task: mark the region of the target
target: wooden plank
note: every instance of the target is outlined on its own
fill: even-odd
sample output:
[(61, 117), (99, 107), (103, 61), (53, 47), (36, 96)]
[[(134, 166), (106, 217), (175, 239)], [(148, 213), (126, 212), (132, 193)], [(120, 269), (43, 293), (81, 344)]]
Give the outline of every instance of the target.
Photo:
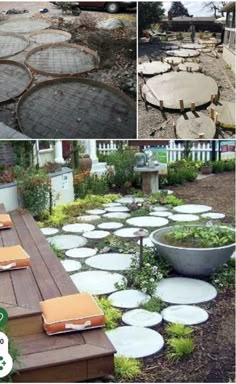
[(111, 353), (115, 353), (116, 351), (113, 345), (108, 338), (102, 329), (95, 329), (91, 330), (82, 332), (83, 337), (86, 343), (92, 345), (98, 346), (101, 348), (103, 348), (110, 351)]
[(44, 261), (48, 268), (52, 272), (52, 277), (56, 283), (59, 289), (62, 296), (71, 294), (78, 293), (78, 291), (68, 274), (65, 271), (63, 267), (59, 261), (55, 262), (55, 255), (53, 251), (49, 245), (46, 239), (42, 233), (39, 229), (32, 216), (26, 211), (22, 216), (31, 235), (34, 239), (37, 244), (38, 249), (41, 254)]
[(101, 377), (107, 375), (113, 375), (114, 373), (114, 356), (112, 355), (110, 356), (102, 357), (88, 360), (88, 378), (91, 379)]
[(60, 296), (60, 292), (52, 278), (51, 274), (46, 266), (38, 249), (25, 224), (25, 222), (22, 217), (18, 212), (13, 212), (11, 216), (15, 226), (18, 235), (21, 241), (22, 246), (25, 250), (31, 257), (31, 268), (35, 279), (39, 288), (43, 300), (52, 298)]

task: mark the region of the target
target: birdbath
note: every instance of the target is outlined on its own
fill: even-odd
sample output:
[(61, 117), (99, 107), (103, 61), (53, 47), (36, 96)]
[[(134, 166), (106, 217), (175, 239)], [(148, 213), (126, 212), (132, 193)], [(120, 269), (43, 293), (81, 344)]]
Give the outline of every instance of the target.
[(161, 167), (158, 165), (154, 165), (156, 166), (135, 167), (134, 168), (134, 172), (137, 172), (141, 173), (142, 179), (142, 190), (145, 195), (148, 195), (152, 193), (160, 191), (159, 190), (159, 172)]

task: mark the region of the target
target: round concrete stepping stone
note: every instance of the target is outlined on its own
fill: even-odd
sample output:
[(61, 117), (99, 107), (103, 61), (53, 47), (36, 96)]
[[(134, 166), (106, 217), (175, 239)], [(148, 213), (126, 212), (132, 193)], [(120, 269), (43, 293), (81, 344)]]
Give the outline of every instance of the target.
[(195, 214), (207, 212), (212, 210), (212, 207), (206, 206), (207, 205), (189, 204), (184, 204), (186, 205), (181, 205), (174, 208), (174, 212), (175, 211), (179, 213), (194, 214)]
[(77, 220), (81, 222), (92, 222), (97, 221), (101, 219), (101, 217), (97, 215), (83, 215), (78, 217), (77, 216)]
[(219, 104), (217, 105), (216, 105), (212, 103), (208, 108), (209, 111), (213, 110), (218, 113), (218, 118), (217, 120), (221, 127), (228, 129), (232, 128), (235, 129), (236, 127), (236, 119), (235, 104), (234, 102), (224, 101), (221, 100)]
[(145, 62), (141, 64), (138, 64), (138, 73), (142, 73), (144, 75), (148, 76), (161, 74), (170, 70), (171, 68), (171, 66), (167, 63), (163, 63), (160, 61), (153, 61), (151, 62)]
[(139, 216), (141, 217), (136, 217), (128, 219), (126, 222), (130, 225), (134, 225), (134, 226), (146, 228), (147, 227), (159, 227), (164, 226), (168, 224), (168, 220), (164, 218), (157, 217), (143, 216)]
[(200, 49), (204, 48), (204, 45), (196, 43), (185, 43), (181, 45), (181, 49)]
[(176, 214), (169, 216), (169, 219), (177, 222), (189, 222), (198, 221), (199, 219), (200, 218), (196, 215), (188, 214)]
[(208, 317), (209, 317), (207, 312), (203, 309), (199, 307), (195, 306), (187, 305), (173, 305), (163, 310), (161, 313), (162, 316), (165, 321), (173, 323), (179, 323), (185, 325), (196, 325), (204, 322), (207, 321)]
[(75, 260), (62, 260), (61, 262), (63, 266), (67, 272), (74, 272), (80, 270), (81, 268), (82, 267), (80, 262)]
[(85, 244), (86, 246), (87, 241), (86, 239), (80, 236), (74, 235), (58, 235), (48, 238), (48, 240), (50, 244), (54, 244), (59, 250), (66, 250), (74, 248), (83, 247)]
[(111, 253), (105, 253), (103, 254), (99, 254), (86, 260), (86, 264), (96, 269), (106, 270), (111, 271), (120, 271), (127, 270), (130, 268), (134, 255), (129, 254)]
[(164, 60), (165, 62), (170, 64), (173, 65), (178, 65), (183, 62), (185, 62), (183, 61), (185, 60), (180, 57), (166, 57)]
[(135, 308), (146, 302), (150, 299), (150, 296), (140, 291), (132, 289), (129, 289), (120, 291), (114, 293), (109, 296), (109, 299), (114, 307), (123, 308)]
[(41, 232), (46, 236), (49, 236), (54, 235), (60, 231), (56, 228), (48, 227), (44, 227), (46, 228), (41, 228)]
[(215, 288), (210, 284), (204, 281), (196, 279), (181, 277), (175, 277), (163, 279), (158, 283), (156, 288), (155, 295), (165, 302), (173, 304), (196, 304), (211, 301), (217, 296), (217, 292)]
[(172, 215), (172, 212), (168, 211), (158, 212), (159, 211), (155, 211), (150, 213), (151, 216), (164, 217), (168, 217)]
[(130, 215), (129, 213), (117, 212), (109, 212), (111, 213), (107, 213), (103, 215), (103, 218), (114, 219), (118, 219), (122, 220), (126, 219), (131, 216)]
[(138, 231), (139, 231), (139, 228), (135, 227), (131, 227), (133, 228), (123, 228), (118, 230), (114, 232), (114, 235), (119, 237), (126, 238), (137, 238), (138, 236), (134, 234)]
[(189, 62), (187, 63), (181, 63), (178, 65), (178, 69), (182, 71), (199, 72), (201, 68), (199, 64), (193, 62)]
[(106, 213), (106, 211), (102, 209), (90, 209), (92, 210), (87, 210), (86, 213), (93, 215), (101, 215), (105, 213)]
[(123, 227), (123, 224), (118, 222), (105, 222), (98, 225), (99, 230), (100, 229), (105, 230), (115, 230)]
[(74, 248), (67, 251), (66, 251), (65, 255), (71, 258), (75, 258), (77, 259), (91, 257), (97, 254), (97, 249), (90, 248), (84, 247), (80, 247), (82, 248)]
[(95, 228), (95, 226), (90, 224), (69, 224), (62, 227), (62, 230), (66, 232), (77, 233), (81, 233), (93, 231)]
[(123, 206), (118, 206), (116, 207), (110, 207), (106, 208), (106, 211), (109, 212), (129, 212), (129, 209), (127, 207)]
[[(144, 238), (143, 241), (143, 246), (150, 248), (153, 248), (154, 246), (154, 245), (150, 238), (148, 237), (149, 238)], [(140, 245), (140, 240), (137, 241), (138, 245)]]
[(145, 199), (143, 198), (128, 196), (124, 196), (124, 197), (117, 199), (116, 202), (122, 204), (129, 204), (134, 202), (139, 203), (140, 201), (140, 203), (145, 201)]
[(158, 207), (153, 207), (153, 210), (157, 212), (161, 212), (168, 211), (168, 208), (166, 207), (160, 206), (156, 206)]
[(162, 317), (159, 313), (155, 312), (151, 312), (143, 309), (134, 309), (123, 314), (122, 319), (123, 322), (128, 325), (140, 327), (152, 327), (157, 325), (161, 323), (162, 321)]
[(104, 207), (114, 207), (121, 206), (121, 203), (119, 203), (113, 202), (115, 203), (111, 203), (103, 204)]
[(190, 49), (179, 49), (177, 50), (172, 50), (166, 51), (166, 54), (169, 56), (181, 57), (185, 58), (190, 57), (195, 57), (200, 55), (200, 52), (198, 50)]
[(124, 356), (130, 358), (140, 358), (152, 355), (158, 352), (163, 348), (164, 344), (164, 340), (162, 336), (157, 332), (153, 330), (146, 328), (137, 327), (129, 326), (123, 326), (106, 332), (106, 334), (117, 351), (117, 356)]
[(205, 213), (201, 215), (201, 217), (209, 219), (214, 219), (212, 220), (217, 219), (215, 220), (219, 219), (223, 219), (225, 218), (225, 214), (220, 213), (216, 213), (210, 212), (209, 213)]
[(102, 271), (87, 271), (81, 272), (75, 274), (71, 276), (71, 278), (79, 291), (81, 292), (85, 292), (89, 293), (93, 295), (103, 295), (111, 293), (117, 291), (116, 284), (123, 283), (124, 278), (121, 274)]
[(216, 130), (216, 126), (212, 119), (204, 114), (200, 112), (195, 113), (191, 112), (186, 112), (186, 114), (179, 117), (176, 122), (176, 132), (177, 138), (182, 139), (187, 139), (185, 138), (194, 139), (198, 139), (201, 137), (205, 139), (212, 139), (215, 135)]
[(48, 28), (51, 25), (42, 20), (38, 20), (29, 18), (20, 18), (16, 17), (18, 18), (14, 18), (14, 20), (8, 20), (0, 24), (0, 32), (22, 33), (27, 33), (44, 29)]
[(102, 239), (110, 235), (110, 232), (102, 230), (93, 230), (95, 231), (87, 232), (83, 233), (83, 236), (88, 239)]

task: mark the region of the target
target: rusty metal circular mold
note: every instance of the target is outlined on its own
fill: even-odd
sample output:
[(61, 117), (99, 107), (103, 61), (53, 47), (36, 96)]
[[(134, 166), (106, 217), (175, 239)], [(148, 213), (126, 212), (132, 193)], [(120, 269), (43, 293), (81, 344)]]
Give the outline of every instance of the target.
[(89, 139), (122, 139), (135, 138), (136, 134), (136, 107), (134, 102), (127, 96), (120, 91), (110, 87), (105, 84), (95, 81), (76, 77), (71, 78), (59, 78), (42, 82), (32, 88), (20, 99), (17, 109), (17, 114), (18, 122), (22, 132), (27, 133), (30, 138), (46, 138), (50, 139), (69, 138), (74, 139), (78, 138)]
[(27, 18), (17, 18), (17, 19), (5, 21), (0, 23), (0, 32), (24, 33), (28, 33), (48, 28), (50, 24), (42, 20), (38, 20)]
[(0, 59), (4, 59), (15, 55), (25, 50), (29, 44), (29, 40), (22, 36), (16, 35), (18, 34), (10, 33), (0, 32)]
[(150, 78), (142, 88), (142, 93), (150, 104), (157, 106), (163, 105), (163, 108), (181, 110), (181, 100), (184, 109), (190, 109), (193, 102), (196, 107), (206, 104), (211, 100), (212, 95), (217, 95), (218, 91), (217, 84), (213, 78), (200, 73), (178, 72), (170, 72)]
[(196, 57), (200, 55), (200, 52), (198, 50), (190, 49), (179, 49), (177, 50), (172, 50), (166, 51), (166, 54), (169, 56), (180, 57), (185, 58), (192, 57)]
[(71, 34), (67, 32), (61, 30), (47, 29), (45, 30), (44, 30), (33, 32), (29, 35), (29, 39), (34, 42), (40, 44), (49, 44), (69, 41), (71, 38)]
[(30, 71), (22, 64), (11, 60), (0, 60), (0, 103), (2, 103), (15, 98), (21, 95), (29, 86), (31, 84), (32, 78)]
[(96, 52), (86, 47), (75, 44), (63, 43), (56, 43), (54, 44), (45, 44), (33, 49), (26, 55), (25, 64), (34, 71), (41, 74), (60, 77), (71, 76), (91, 71), (99, 66), (99, 56)]

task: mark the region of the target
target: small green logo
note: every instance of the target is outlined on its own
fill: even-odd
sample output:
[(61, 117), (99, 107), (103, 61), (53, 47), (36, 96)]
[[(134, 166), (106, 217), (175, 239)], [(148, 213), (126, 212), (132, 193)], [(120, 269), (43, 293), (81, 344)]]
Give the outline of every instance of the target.
[(6, 310), (4, 308), (0, 307), (0, 327), (1, 327), (5, 326), (8, 321), (8, 314)]
[(3, 357), (1, 355), (0, 357), (0, 370), (3, 370), (6, 364), (6, 362), (5, 362)]

